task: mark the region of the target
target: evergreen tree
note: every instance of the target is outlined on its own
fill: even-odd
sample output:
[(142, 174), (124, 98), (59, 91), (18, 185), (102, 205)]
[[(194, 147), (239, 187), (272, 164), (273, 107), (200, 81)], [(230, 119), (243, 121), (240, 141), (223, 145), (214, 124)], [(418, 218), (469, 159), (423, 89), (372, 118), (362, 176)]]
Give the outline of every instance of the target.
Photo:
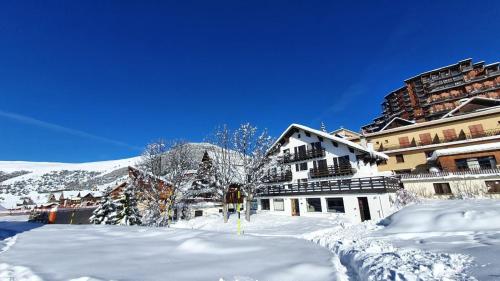
[(217, 184), (214, 167), (212, 161), (209, 156), (207, 151), (205, 151), (204, 155), (197, 171), (196, 177), (192, 185), (187, 192), (187, 196), (193, 198), (197, 197), (200, 198), (213, 198), (215, 194), (214, 194)]
[(100, 203), (96, 210), (93, 211), (93, 215), (89, 219), (92, 224), (115, 224), (116, 212), (117, 207), (116, 204), (107, 191), (102, 198)]
[(137, 207), (137, 202), (135, 185), (133, 185), (130, 181), (120, 198), (119, 198), (117, 204), (117, 215), (115, 219), (116, 223), (122, 225), (141, 225), (141, 216)]

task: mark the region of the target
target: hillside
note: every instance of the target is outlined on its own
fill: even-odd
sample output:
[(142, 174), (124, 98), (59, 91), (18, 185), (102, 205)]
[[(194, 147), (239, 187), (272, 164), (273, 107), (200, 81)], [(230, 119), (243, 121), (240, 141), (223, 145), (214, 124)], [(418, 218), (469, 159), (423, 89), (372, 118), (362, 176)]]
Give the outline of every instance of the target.
[[(23, 196), (30, 196), (35, 201), (39, 194), (62, 189), (79, 190), (87, 190), (92, 189), (103, 190), (124, 180), (127, 176), (127, 167), (136, 165), (141, 160), (140, 156), (131, 158), (116, 160), (82, 163), (35, 162), (19, 161), (0, 161), (0, 205), (7, 207), (12, 207), (19, 198)], [(206, 143), (190, 143), (194, 154), (193, 169), (197, 169), (197, 164), (201, 161), (204, 151), (214, 147)]]

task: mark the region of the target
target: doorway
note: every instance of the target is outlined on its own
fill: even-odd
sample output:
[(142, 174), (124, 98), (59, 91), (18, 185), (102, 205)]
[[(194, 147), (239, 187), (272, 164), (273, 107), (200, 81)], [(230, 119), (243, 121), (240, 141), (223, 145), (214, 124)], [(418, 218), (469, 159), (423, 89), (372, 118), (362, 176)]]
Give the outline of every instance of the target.
[(369, 208), (368, 201), (367, 197), (358, 197), (358, 202), (361, 219), (362, 222), (366, 220), (371, 220), (370, 212)]
[(292, 216), (300, 216), (299, 200), (297, 199), (291, 199), (291, 210)]

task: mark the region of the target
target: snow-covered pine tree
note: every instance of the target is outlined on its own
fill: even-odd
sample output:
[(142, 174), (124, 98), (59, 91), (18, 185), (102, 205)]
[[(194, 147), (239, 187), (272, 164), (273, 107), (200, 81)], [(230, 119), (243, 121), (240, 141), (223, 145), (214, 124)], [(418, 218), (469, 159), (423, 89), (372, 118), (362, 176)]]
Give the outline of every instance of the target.
[(205, 151), (201, 162), (199, 165), (197, 172), (196, 177), (191, 187), (187, 190), (186, 194), (188, 198), (196, 198), (211, 199), (215, 197), (215, 190), (217, 183), (215, 175), (215, 170), (212, 162), (207, 151)]
[(127, 185), (122, 195), (118, 200), (119, 204), (117, 210), (116, 222), (120, 225), (141, 225), (141, 216), (137, 207), (137, 203), (136, 190), (135, 185), (130, 181)]
[(100, 203), (96, 210), (93, 211), (93, 215), (89, 219), (92, 224), (115, 224), (116, 212), (117, 207), (115, 202), (111, 197), (109, 192), (106, 192), (102, 198)]

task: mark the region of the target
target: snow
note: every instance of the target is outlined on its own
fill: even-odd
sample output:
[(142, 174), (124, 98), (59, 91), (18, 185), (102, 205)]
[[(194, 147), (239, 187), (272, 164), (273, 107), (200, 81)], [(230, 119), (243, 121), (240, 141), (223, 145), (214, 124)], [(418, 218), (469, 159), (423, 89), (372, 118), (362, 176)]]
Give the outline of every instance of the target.
[[(236, 235), (236, 216), (232, 215), (226, 225), (219, 214), (178, 222), (171, 228), (159, 228), (88, 225), (33, 225), (29, 228), (19, 219), (8, 222), (0, 222), (0, 227), (9, 237), (1, 241), (0, 252), (0, 279), (6, 276), (24, 277), (28, 280), (164, 280), (167, 275), (169, 280), (413, 280), (497, 280), (500, 275), (500, 219), (500, 200), (432, 200), (406, 207), (380, 222), (353, 223), (341, 215), (330, 217), (294, 217), (264, 213), (254, 214), (250, 223), (242, 220), (243, 236)], [(49, 265), (46, 261), (57, 261)], [(13, 236), (18, 230), (23, 232)]]
[(483, 144), (473, 145), (462, 147), (450, 148), (444, 149), (440, 149), (433, 152), (432, 156), (427, 159), (430, 160), (435, 160), (441, 156), (452, 155), (470, 153), (481, 152), (495, 150), (500, 150), (500, 142), (497, 142), (493, 143), (487, 143)]
[(69, 163), (47, 162), (38, 162), (16, 161), (0, 161), (0, 171), (7, 172), (7, 173), (19, 171), (28, 171), (32, 173), (10, 179), (2, 183), (7, 184), (21, 180), (25, 180), (39, 177), (44, 174), (50, 173), (54, 171), (61, 171), (65, 170), (72, 171), (82, 170), (89, 171), (93, 171), (102, 173), (109, 172), (124, 167), (135, 165), (142, 158), (139, 156), (125, 159), (104, 161), (81, 163)]
[[(186, 229), (134, 227), (91, 225), (44, 225), (16, 235), (16, 240), (7, 250), (0, 254), (0, 280), (13, 277), (19, 280), (181, 280), (335, 280), (336, 273), (331, 261), (332, 253), (316, 244), (295, 238), (281, 237), (262, 237)], [(0, 227), (4, 229), (19, 228), (19, 222), (3, 222)]]
[(383, 222), (387, 227), (375, 234), (389, 240), (398, 247), (412, 247), (427, 251), (438, 251), (456, 253), (473, 257), (473, 265), (470, 269), (470, 274), (480, 280), (497, 280), (500, 276), (500, 200), (480, 199), (474, 200), (433, 200), (406, 208), (391, 216)]

